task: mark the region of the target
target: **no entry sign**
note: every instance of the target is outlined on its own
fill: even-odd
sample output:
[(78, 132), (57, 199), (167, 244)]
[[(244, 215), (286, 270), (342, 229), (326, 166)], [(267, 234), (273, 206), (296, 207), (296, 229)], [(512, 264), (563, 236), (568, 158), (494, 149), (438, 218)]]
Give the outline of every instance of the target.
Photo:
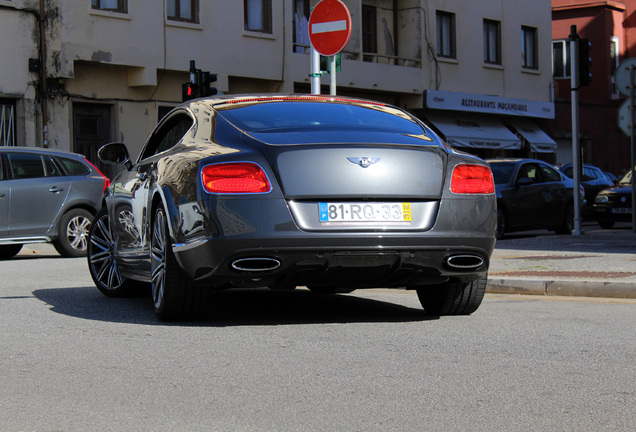
[(344, 3), (340, 0), (321, 0), (314, 8), (310, 16), (309, 23), (309, 34), (310, 40), (314, 48), (321, 54), (325, 56), (331, 56), (340, 52), (349, 41), (351, 34), (351, 17), (349, 11)]

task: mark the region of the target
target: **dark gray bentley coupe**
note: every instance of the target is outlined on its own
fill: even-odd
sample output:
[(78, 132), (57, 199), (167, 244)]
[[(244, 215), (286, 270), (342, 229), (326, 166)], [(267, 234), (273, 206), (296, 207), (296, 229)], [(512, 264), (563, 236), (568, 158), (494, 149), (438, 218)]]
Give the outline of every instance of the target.
[(454, 151), (418, 119), (396, 107), (372, 101), (342, 97), (286, 95), (242, 95), (192, 100), (176, 107), (157, 126), (134, 162), (123, 144), (114, 142), (99, 149), (102, 162), (126, 166), (105, 193), (106, 207), (96, 217), (91, 229), (88, 253), (89, 272), (100, 291), (108, 296), (126, 296), (150, 283), (157, 316), (164, 321), (199, 318), (206, 310), (212, 289), (267, 286), (274, 289), (292, 289), (300, 285), (319, 293), (350, 292), (357, 288), (402, 287), (415, 290), (425, 311), (435, 315), (471, 314), (478, 308), (484, 295), (489, 262), (495, 244), (496, 202), (490, 166), (476, 157)]

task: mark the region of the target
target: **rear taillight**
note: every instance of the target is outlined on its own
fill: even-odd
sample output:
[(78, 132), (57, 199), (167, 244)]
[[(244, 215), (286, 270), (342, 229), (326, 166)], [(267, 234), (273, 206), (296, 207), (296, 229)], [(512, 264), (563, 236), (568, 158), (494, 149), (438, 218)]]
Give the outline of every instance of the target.
[(495, 189), (492, 173), (489, 167), (481, 165), (461, 164), (455, 167), (452, 174), (451, 183), (451, 192), (458, 194), (487, 194), (494, 193)]
[(102, 193), (104, 193), (106, 189), (107, 189), (111, 182), (109, 178), (102, 173), (96, 166), (87, 159), (85, 159), (86, 162), (91, 165), (91, 166), (104, 180), (104, 184), (103, 188)]
[(210, 165), (206, 166), (202, 169), (201, 176), (204, 189), (208, 192), (213, 193), (241, 194), (266, 193), (271, 191), (271, 185), (265, 173), (261, 167), (254, 163), (243, 162), (239, 163), (227, 163)]

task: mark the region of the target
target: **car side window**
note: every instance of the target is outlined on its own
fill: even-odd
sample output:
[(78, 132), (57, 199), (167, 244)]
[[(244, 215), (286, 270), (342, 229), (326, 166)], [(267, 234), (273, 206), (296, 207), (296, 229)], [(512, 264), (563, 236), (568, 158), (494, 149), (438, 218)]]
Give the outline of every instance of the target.
[(85, 165), (78, 161), (66, 158), (60, 157), (56, 157), (56, 161), (61, 165), (68, 175), (87, 175), (90, 173), (90, 169)]
[(187, 113), (179, 113), (172, 116), (161, 126), (153, 133), (143, 152), (142, 159), (147, 158), (170, 149), (180, 142), (183, 137), (193, 125), (194, 121)]
[(553, 169), (550, 167), (544, 165), (540, 165), (544, 181), (547, 182), (557, 182), (563, 180), (557, 171), (557, 170)]
[(44, 157), (44, 161), (46, 170), (46, 175), (49, 176), (60, 176), (64, 175), (64, 174), (58, 165), (49, 157)]
[(538, 165), (533, 163), (526, 163), (521, 166), (518, 172), (517, 177), (517, 181), (522, 180), (520, 179), (528, 178), (532, 180), (532, 183), (540, 183), (541, 179)]
[(43, 177), (45, 176), (44, 166), (41, 158), (39, 154), (19, 153), (12, 153), (7, 155), (12, 179), (19, 179)]

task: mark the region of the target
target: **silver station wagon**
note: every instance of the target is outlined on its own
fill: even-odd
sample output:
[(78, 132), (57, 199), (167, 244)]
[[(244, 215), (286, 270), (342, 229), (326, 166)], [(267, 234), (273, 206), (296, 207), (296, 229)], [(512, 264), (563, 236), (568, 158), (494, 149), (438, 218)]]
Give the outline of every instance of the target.
[(0, 147), (0, 259), (6, 259), (18, 254), (24, 244), (49, 242), (53, 244), (58, 252), (65, 257), (74, 257), (85, 256), (87, 251), (87, 238), (92, 218), (102, 205), (103, 193), (110, 182), (97, 168), (81, 155), (64, 151), (30, 147)]

